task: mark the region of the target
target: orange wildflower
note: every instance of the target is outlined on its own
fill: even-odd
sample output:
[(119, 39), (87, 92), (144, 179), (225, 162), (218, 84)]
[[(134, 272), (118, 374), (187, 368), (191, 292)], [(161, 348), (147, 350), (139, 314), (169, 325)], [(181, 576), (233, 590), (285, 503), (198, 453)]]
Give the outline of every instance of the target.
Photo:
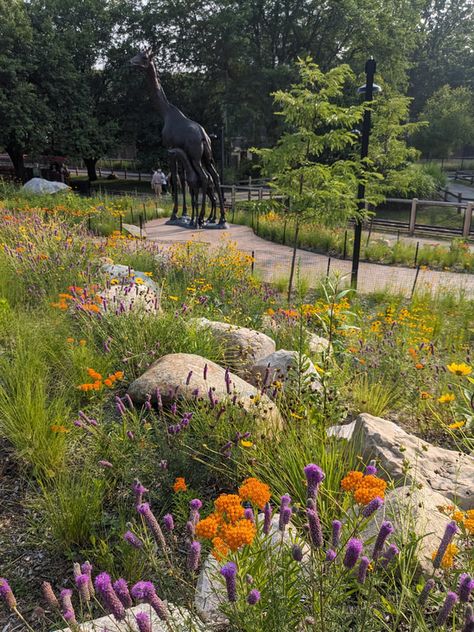
[(425, 365), (419, 362), (415, 364), (415, 367), (417, 370), (424, 369), (424, 367)]
[(342, 479), (341, 484), (342, 488), (346, 491), (353, 491), (364, 476), (362, 472), (356, 471), (351, 471)]
[(214, 537), (212, 540), (213, 548), (211, 553), (216, 560), (220, 562), (226, 557), (229, 551), (229, 548), (222, 538), (218, 537)]
[(221, 528), (222, 538), (232, 551), (236, 551), (242, 546), (251, 544), (256, 534), (256, 527), (254, 523), (246, 519), (242, 519), (233, 524), (223, 524)]
[(206, 539), (211, 539), (215, 537), (217, 533), (220, 522), (220, 518), (216, 514), (212, 514), (207, 517), (201, 520), (197, 524), (195, 529), (196, 537)]
[(247, 478), (238, 490), (241, 500), (248, 500), (262, 509), (269, 500), (270, 500), (271, 494), (269, 486), (255, 478)]
[(105, 387), (106, 386), (110, 388), (113, 387), (113, 381), (110, 379), (108, 378), (104, 380)]
[(227, 520), (231, 522), (234, 522), (244, 517), (245, 511), (241, 504), (241, 499), (238, 495), (232, 494), (221, 494), (214, 502), (217, 512)]
[(183, 491), (183, 492), (187, 490), (187, 486), (184, 478), (182, 477), (177, 477), (172, 487), (173, 491), (176, 493)]

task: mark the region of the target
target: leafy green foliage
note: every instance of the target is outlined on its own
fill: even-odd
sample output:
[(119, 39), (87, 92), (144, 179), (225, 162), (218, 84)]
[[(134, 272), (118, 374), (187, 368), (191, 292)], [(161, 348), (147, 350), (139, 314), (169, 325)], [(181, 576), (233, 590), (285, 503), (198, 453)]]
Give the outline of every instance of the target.
[(474, 93), (467, 87), (452, 88), (448, 85), (444, 85), (428, 99), (422, 112), (421, 116), (429, 121), (429, 126), (418, 133), (418, 144), (427, 157), (447, 157), (459, 150), (465, 145), (474, 143)]

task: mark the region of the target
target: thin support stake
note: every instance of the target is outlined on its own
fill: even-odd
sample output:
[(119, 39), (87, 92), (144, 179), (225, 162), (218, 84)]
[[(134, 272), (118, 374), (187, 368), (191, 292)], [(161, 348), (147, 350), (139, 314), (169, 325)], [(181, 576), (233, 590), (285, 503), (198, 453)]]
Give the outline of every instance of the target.
[(417, 263), (419, 248), (420, 243), (421, 242), (417, 241), (415, 253), (414, 262), (414, 267), (418, 266), (417, 265)]
[(327, 268), (326, 277), (329, 277), (331, 262), (331, 257), (329, 257), (328, 260), (327, 264)]
[(254, 274), (255, 266), (255, 251), (252, 251), (251, 256), (252, 257), (251, 264), (251, 272), (252, 276)]
[(414, 295), (417, 282), (420, 270), (420, 266), (417, 266), (416, 272), (412, 288), (411, 293), (410, 300), (412, 300)]
[(347, 243), (348, 233), (346, 228), (344, 236), (343, 255), (343, 260), (345, 260), (347, 256)]

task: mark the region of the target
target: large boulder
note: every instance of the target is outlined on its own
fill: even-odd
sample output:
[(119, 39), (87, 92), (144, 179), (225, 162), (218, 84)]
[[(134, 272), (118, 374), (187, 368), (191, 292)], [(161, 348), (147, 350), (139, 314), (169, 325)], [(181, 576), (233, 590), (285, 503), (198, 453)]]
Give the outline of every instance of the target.
[(442, 494), (465, 510), (474, 509), (474, 457), (458, 452), (435, 446), (414, 435), (408, 433), (392, 422), (364, 413), (357, 417), (354, 428), (354, 439), (360, 443), (360, 449), (365, 459), (376, 458), (381, 467), (396, 481), (416, 484), (421, 483)]
[[(412, 540), (413, 535), (418, 541), (416, 552), (416, 556), (418, 567), (424, 574), (429, 575), (433, 572), (433, 566), (431, 560), (432, 553), (437, 551), (446, 526), (450, 521), (450, 517), (439, 509), (453, 504), (447, 497), (432, 490), (427, 486), (418, 487), (406, 485), (390, 491), (386, 496), (384, 505), (378, 510), (361, 535), (364, 541), (374, 541), (383, 520), (388, 520), (393, 524), (395, 531), (390, 541), (408, 545)], [(371, 545), (366, 548), (371, 551)]]
[(236, 397), (236, 403), (260, 420), (264, 420), (268, 429), (277, 429), (282, 427), (282, 418), (275, 404), (265, 395), (261, 395), (256, 388), (233, 373), (228, 373), (226, 383), (226, 371), (216, 363), (194, 354), (179, 353), (165, 355), (150, 366), (144, 374), (129, 385), (128, 393), (133, 401), (139, 404), (143, 404), (149, 395), (155, 403), (158, 388), (164, 404), (170, 403), (175, 397), (191, 400), (199, 396), (207, 397), (211, 389), (213, 398), (221, 401), (227, 398)]
[[(108, 261), (104, 261), (101, 269), (111, 282), (119, 282), (126, 285), (134, 282), (139, 285), (144, 284), (156, 292), (158, 292), (159, 288), (156, 282), (151, 279), (146, 273), (135, 270), (129, 266), (111, 263)], [(140, 279), (137, 283), (136, 279)]]
[[(298, 352), (281, 349), (257, 361), (251, 369), (249, 382), (260, 388), (269, 386), (276, 381), (281, 381), (283, 387), (293, 384), (298, 380), (297, 371), (301, 369), (301, 377), (302, 385), (314, 391), (322, 392), (322, 386), (320, 381), (318, 372), (309, 358), (302, 354), (301, 359)], [(271, 392), (272, 388), (268, 388), (268, 392)]]
[(216, 342), (222, 347), (226, 364), (239, 376), (247, 379), (253, 366), (258, 361), (272, 353), (276, 350), (275, 342), (268, 336), (258, 331), (218, 321), (211, 321), (205, 318), (196, 318), (189, 321), (192, 325), (209, 331)]
[[(208, 627), (196, 616), (183, 607), (178, 608), (172, 604), (167, 604), (170, 615), (170, 619), (169, 624), (160, 620), (158, 616), (150, 606), (146, 604), (142, 604), (126, 610), (126, 615), (124, 621), (118, 621), (111, 615), (98, 618), (88, 622), (80, 623), (79, 627), (73, 629), (75, 630), (80, 628), (81, 632), (101, 632), (109, 630), (116, 632), (138, 632), (139, 630), (135, 616), (140, 612), (144, 612), (148, 614), (151, 620), (153, 632), (169, 632), (170, 629), (177, 630), (181, 632), (204, 632), (213, 628)], [(72, 632), (71, 628), (66, 627), (59, 632)]]
[(117, 313), (115, 314), (127, 313), (131, 311), (149, 314), (155, 314), (161, 310), (159, 296), (149, 285), (132, 283), (120, 283), (115, 285), (111, 285), (100, 292), (99, 295), (102, 300), (100, 304), (101, 310), (105, 313)]

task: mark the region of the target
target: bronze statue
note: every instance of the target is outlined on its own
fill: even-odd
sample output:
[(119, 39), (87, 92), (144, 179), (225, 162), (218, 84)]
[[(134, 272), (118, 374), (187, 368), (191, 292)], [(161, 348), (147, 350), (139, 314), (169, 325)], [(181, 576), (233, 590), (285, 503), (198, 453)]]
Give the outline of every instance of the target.
[[(166, 148), (182, 150), (189, 162), (189, 167), (193, 170), (196, 177), (183, 165), (184, 174), (192, 179), (191, 186), (201, 191), (201, 209), (197, 222), (201, 227), (204, 223), (207, 193), (212, 189), (217, 193), (220, 211), (219, 227), (225, 227), (225, 211), (219, 176), (212, 157), (211, 140), (201, 125), (185, 116), (179, 109), (168, 101), (160, 81), (153, 59), (153, 54), (148, 51), (142, 51), (131, 60), (131, 65), (144, 69), (153, 101), (163, 120), (162, 139), (163, 144)], [(177, 187), (174, 185), (174, 204), (172, 219), (177, 219), (178, 203)], [(172, 174), (176, 183), (178, 177), (177, 160), (172, 160)], [(215, 211), (210, 218), (215, 217)]]

